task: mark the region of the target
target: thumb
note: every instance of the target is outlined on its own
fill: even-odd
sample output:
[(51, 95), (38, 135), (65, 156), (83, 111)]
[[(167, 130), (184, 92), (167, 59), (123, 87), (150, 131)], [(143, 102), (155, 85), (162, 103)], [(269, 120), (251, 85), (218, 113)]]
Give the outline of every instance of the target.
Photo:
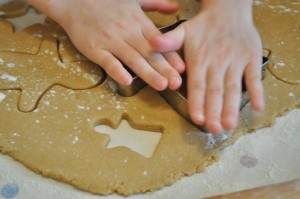
[(183, 46), (185, 37), (185, 30), (183, 24), (181, 25), (175, 29), (162, 35), (155, 36), (150, 39), (149, 41), (151, 46), (152, 46), (153, 50), (159, 52), (163, 53), (172, 51), (176, 51), (180, 49)]
[(173, 13), (179, 10), (179, 4), (176, 2), (168, 0), (137, 0), (139, 3), (141, 7), (144, 11), (156, 11), (164, 13)]

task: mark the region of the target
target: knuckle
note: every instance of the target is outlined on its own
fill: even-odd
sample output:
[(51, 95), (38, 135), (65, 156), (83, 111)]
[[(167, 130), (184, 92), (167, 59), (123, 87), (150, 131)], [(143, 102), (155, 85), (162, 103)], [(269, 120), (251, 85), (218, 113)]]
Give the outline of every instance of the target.
[(261, 73), (254, 73), (256, 74), (251, 74), (246, 76), (247, 80), (247, 81), (251, 83), (251, 82), (255, 83), (253, 82), (260, 82), (261, 80), (261, 75), (262, 77)]
[(191, 91), (195, 91), (204, 93), (204, 92), (206, 88), (204, 82), (200, 81), (196, 81), (192, 83), (190, 87), (191, 87)]
[(233, 82), (235, 83), (231, 83), (225, 86), (227, 87), (225, 89), (230, 91), (234, 93), (237, 93), (241, 91), (241, 87), (239, 83)]
[(142, 56), (136, 53), (132, 53), (132, 54), (126, 56), (127, 58), (126, 57), (127, 61), (127, 64), (130, 66), (137, 66), (142, 64), (143, 62), (143, 58), (141, 57)]
[(101, 66), (106, 72), (107, 73), (111, 76), (114, 77), (118, 76), (120, 68), (117, 62), (110, 57), (109, 56), (105, 56), (102, 60), (102, 64)]
[(109, 56), (105, 56), (103, 57), (101, 63), (102, 61), (102, 66), (103, 68), (107, 68), (111, 63), (111, 58)]
[(209, 95), (213, 95), (214, 96), (219, 95), (223, 95), (223, 89), (221, 85), (213, 85), (209, 86), (207, 91)]
[(202, 47), (204, 46), (192, 45), (191, 48), (190, 52), (191, 52), (192, 57), (198, 57), (198, 59), (204, 59), (202, 58), (207, 57), (206, 48)]
[(148, 54), (146, 58), (146, 60), (150, 63), (156, 63), (162, 61), (163, 59), (162, 55), (158, 53), (154, 53), (152, 52)]
[(110, 64), (112, 65), (108, 65), (105, 69), (105, 70), (110, 76), (115, 77), (118, 75), (118, 68), (114, 65)]

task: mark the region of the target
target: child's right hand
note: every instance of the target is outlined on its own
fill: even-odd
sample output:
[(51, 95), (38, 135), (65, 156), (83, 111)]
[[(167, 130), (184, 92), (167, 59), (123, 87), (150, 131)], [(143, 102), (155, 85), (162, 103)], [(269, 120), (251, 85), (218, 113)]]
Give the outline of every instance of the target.
[(148, 39), (161, 34), (160, 32), (144, 13), (143, 10), (154, 10), (165, 13), (171, 13), (177, 11), (179, 7), (178, 3), (173, 3), (167, 0), (88, 0), (71, 0), (73, 1), (59, 0), (44, 1), (38, 0), (28, 0), (28, 1), (57, 22), (63, 27), (70, 37), (76, 47), (88, 58), (98, 64), (114, 79), (122, 85), (129, 85), (132, 81), (132, 77), (123, 66), (121, 62), (128, 66), (131, 70), (156, 90), (163, 90), (167, 88), (176, 89), (181, 85), (181, 78), (179, 74), (185, 70), (184, 62), (176, 52), (160, 53), (154, 52), (148, 41)]
[(264, 106), (263, 88), (261, 80), (262, 46), (259, 35), (253, 23), (252, 16), (252, 0), (202, 0), (200, 12), (193, 18), (182, 24), (174, 30), (169, 32), (162, 36), (155, 37), (150, 40), (154, 49), (159, 52), (165, 52), (174, 51), (183, 47), (184, 51), (187, 71), (188, 98), (189, 112), (190, 116), (194, 123), (201, 125), (206, 125), (207, 129), (213, 133), (219, 133), (225, 130), (233, 129), (237, 127), (241, 96), (242, 78), (245, 77), (245, 82), (251, 102), (252, 108), (257, 111), (263, 110)]

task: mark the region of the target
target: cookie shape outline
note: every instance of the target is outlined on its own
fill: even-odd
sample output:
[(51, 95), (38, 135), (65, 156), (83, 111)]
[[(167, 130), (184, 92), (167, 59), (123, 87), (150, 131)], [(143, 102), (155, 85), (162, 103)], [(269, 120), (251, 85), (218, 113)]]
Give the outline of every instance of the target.
[[(74, 89), (87, 89), (95, 86), (103, 82), (105, 78), (105, 74), (101, 68), (95, 64), (89, 61), (77, 61), (65, 63), (60, 60), (60, 56), (58, 52), (57, 41), (54, 37), (50, 38), (46, 38), (45, 35), (35, 32), (36, 28), (34, 26), (26, 29), (26, 34), (21, 34), (24, 35), (30, 33), (39, 39), (44, 38), (43, 39), (36, 54), (28, 54), (21, 50), (19, 52), (15, 51), (0, 51), (0, 65), (1, 69), (0, 76), (0, 90), (13, 90), (15, 89), (22, 90), (22, 92), (18, 106), (21, 111), (28, 112), (33, 111), (42, 95), (54, 85), (60, 85)], [(5, 23), (4, 26), (8, 27), (7, 32), (11, 33), (12, 26), (8, 23)], [(31, 80), (36, 78), (33, 76), (40, 76), (40, 81), (37, 83)], [(43, 30), (44, 25), (37, 25)], [(22, 42), (22, 40), (15, 42), (17, 44)], [(17, 35), (16, 38), (20, 38)]]
[(40, 24), (38, 23), (33, 25), (29, 27), (25, 30), (28, 34), (32, 35), (36, 35), (41, 38), (52, 37), (56, 38), (58, 41), (58, 49), (60, 57), (62, 61), (62, 62), (67, 63), (79, 61), (88, 61), (88, 59), (75, 47), (65, 31), (56, 23), (46, 18), (44, 24)]

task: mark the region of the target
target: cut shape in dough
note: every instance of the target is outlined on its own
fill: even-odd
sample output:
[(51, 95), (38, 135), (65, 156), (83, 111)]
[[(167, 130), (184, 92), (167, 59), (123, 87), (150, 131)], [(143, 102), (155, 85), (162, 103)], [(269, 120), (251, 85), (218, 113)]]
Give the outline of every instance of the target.
[(79, 61), (87, 61), (87, 58), (78, 51), (74, 46), (72, 42), (68, 36), (65, 32), (60, 26), (55, 23), (51, 21), (46, 19), (46, 23), (44, 24), (35, 24), (29, 27), (25, 30), (23, 31), (30, 35), (36, 35), (40, 37), (41, 38), (53, 37), (57, 39), (58, 43), (58, 47), (59, 55), (62, 61), (62, 62), (67, 63)]
[[(33, 111), (42, 95), (54, 85), (60, 85), (74, 89), (85, 89), (93, 87), (103, 82), (105, 76), (102, 69), (98, 66), (89, 61), (80, 61), (65, 63), (61, 60), (58, 51), (57, 40), (53, 37), (48, 38), (44, 37), (37, 54), (27, 54), (22, 52), (6, 51), (0, 51), (0, 90), (13, 90), (17, 89), (22, 91), (18, 107), (21, 111), (28, 112)], [(35, 27), (27, 29), (27, 34), (32, 30), (36, 30)], [(17, 40), (13, 43), (17, 44), (23, 42), (22, 40)], [(36, 31), (33, 35), (37, 35)]]
[[(95, 127), (95, 130), (100, 133), (110, 135), (110, 140), (107, 146), (108, 149), (112, 148), (121, 147), (126, 147), (142, 155), (147, 158), (150, 158), (153, 154), (162, 136), (160, 127), (157, 128), (157, 131), (146, 131), (139, 129), (133, 128), (127, 120), (122, 120), (116, 129), (111, 127), (111, 126), (103, 124)], [(141, 115), (141, 119), (145, 119), (143, 115)], [(118, 105), (117, 108), (121, 108)]]
[(51, 31), (55, 30), (55, 32), (51, 34), (53, 35), (58, 39), (59, 43), (59, 51), (62, 61), (65, 63), (73, 62), (78, 61), (84, 61), (88, 60), (84, 55), (75, 48), (71, 40), (65, 32), (58, 24), (54, 23), (50, 23), (48, 26), (48, 31), (43, 34), (44, 35), (48, 35), (45, 33), (51, 33)]

